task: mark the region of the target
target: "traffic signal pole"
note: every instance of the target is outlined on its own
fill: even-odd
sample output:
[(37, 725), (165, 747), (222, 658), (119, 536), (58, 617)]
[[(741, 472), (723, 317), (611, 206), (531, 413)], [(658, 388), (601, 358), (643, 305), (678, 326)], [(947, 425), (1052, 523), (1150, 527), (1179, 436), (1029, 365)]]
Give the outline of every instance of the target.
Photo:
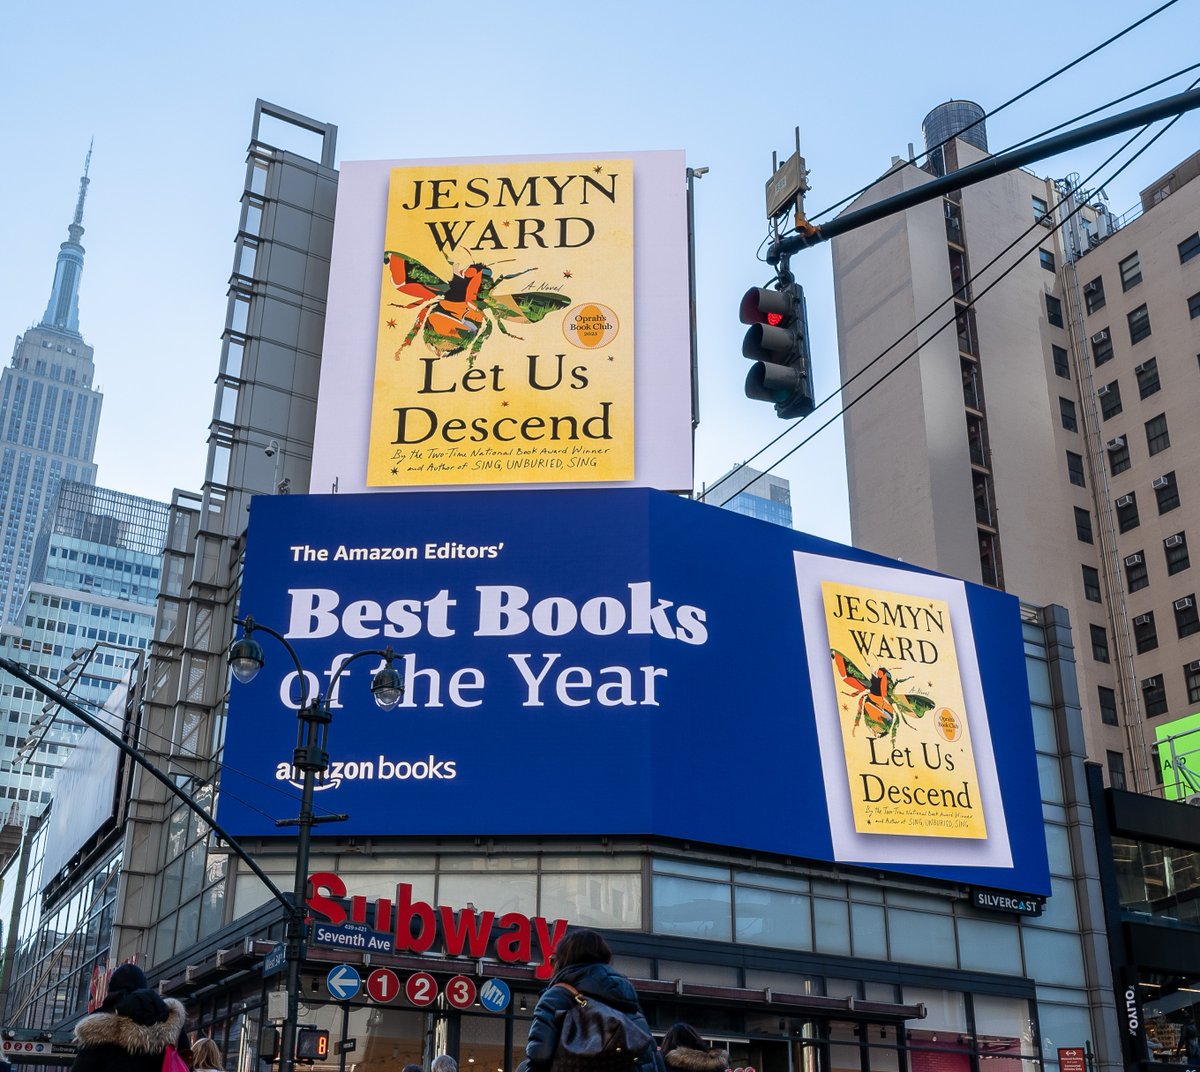
[(940, 197), (950, 191), (965, 188), (1045, 158), (1098, 141), (1160, 119), (1184, 114), (1200, 107), (1200, 89), (1195, 89), (999, 154), (863, 208), (843, 214), (823, 225), (809, 225), (799, 233), (778, 239), (769, 248), (766, 259), (772, 265), (796, 252), (917, 205)]

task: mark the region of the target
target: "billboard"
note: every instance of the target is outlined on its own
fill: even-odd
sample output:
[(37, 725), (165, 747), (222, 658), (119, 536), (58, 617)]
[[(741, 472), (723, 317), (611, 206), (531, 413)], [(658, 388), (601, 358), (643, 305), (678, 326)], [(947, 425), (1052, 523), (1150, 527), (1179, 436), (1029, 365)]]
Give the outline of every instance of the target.
[(313, 489), (347, 492), (439, 487), (628, 485), (691, 488), (691, 390), (684, 159), (681, 152), (644, 152), (615, 155), (344, 164), (339, 183), (311, 482)]
[[(70, 860), (103, 826), (114, 818), (117, 808), (116, 794), (121, 762), (121, 751), (98, 733), (85, 729), (55, 777), (53, 798), (38, 888), (43, 891)], [(123, 733), (129, 682), (127, 678), (112, 691), (95, 717), (116, 733)]]
[[(1049, 892), (1044, 836), (1017, 600), (1012, 597), (667, 494), (641, 489), (259, 498), (252, 502), (241, 611), (286, 634), (304, 666), (311, 693), (327, 687), (348, 655), (392, 646), (407, 691), (391, 713), (374, 707), (368, 684), (382, 660), (372, 655), (348, 666), (331, 694), (330, 769), (315, 798), (324, 811), (350, 813), (338, 835), (654, 835), (905, 872), (1031, 893)], [(236, 836), (276, 834), (274, 819), (294, 814), (298, 776), (291, 766), (300, 685), (288, 655), (269, 637), (260, 637), (270, 662), (250, 685), (232, 685), (219, 817)]]
[(1194, 713), (1155, 726), (1155, 739), (1164, 790), (1165, 799), (1180, 800), (1200, 796), (1200, 713)]

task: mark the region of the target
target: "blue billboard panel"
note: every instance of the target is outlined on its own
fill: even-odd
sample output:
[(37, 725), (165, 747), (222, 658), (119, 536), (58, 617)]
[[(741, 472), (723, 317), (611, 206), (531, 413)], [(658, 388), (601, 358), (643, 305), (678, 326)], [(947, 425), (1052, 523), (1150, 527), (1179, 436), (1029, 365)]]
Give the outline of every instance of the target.
[[(350, 814), (335, 830), (345, 836), (655, 835), (1044, 894), (1049, 883), (1018, 606), (1015, 598), (658, 491), (604, 490), (255, 498), (252, 508), (240, 612), (285, 634), (303, 666), (308, 695), (329, 699), (331, 764), (315, 795), (319, 810)], [(275, 639), (259, 634), (268, 664), (251, 684), (232, 683), (220, 806), (220, 819), (236, 836), (276, 835), (276, 819), (295, 815), (299, 774), (291, 765), (302, 686), (292, 661)], [(406, 688), (399, 706), (384, 712), (373, 704), (369, 685), (383, 658), (349, 656), (390, 647)]]

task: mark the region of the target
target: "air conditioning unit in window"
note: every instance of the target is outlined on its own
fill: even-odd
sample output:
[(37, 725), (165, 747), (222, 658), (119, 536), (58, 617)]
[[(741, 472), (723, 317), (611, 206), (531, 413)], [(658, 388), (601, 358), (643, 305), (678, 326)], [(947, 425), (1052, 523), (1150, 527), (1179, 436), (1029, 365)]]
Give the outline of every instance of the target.
[(1144, 362), (1134, 367), (1135, 374), (1141, 374), (1149, 371), (1152, 366), (1150, 362)]
[(1101, 290), (1101, 286), (1099, 280), (1094, 280), (1084, 285), (1084, 293), (1095, 293)]
[(1038, 222), (1048, 229), (1054, 230), (1055, 225), (1053, 218), (1050, 214), (1045, 214), (1039, 218)]
[(1126, 557), (1124, 561), (1127, 566), (1139, 565), (1143, 560), (1143, 557), (1141, 553), (1135, 553)]
[(1133, 504), (1135, 498), (1131, 495), (1123, 495), (1115, 500), (1115, 506), (1119, 509)]
[(1161, 675), (1156, 675), (1143, 680), (1141, 684), (1143, 688), (1154, 688), (1161, 685)]
[(1107, 329), (1103, 329), (1095, 334), (1091, 337), (1092, 344), (1099, 344), (1109, 339), (1109, 333)]
[(1104, 396), (1110, 393), (1111, 389), (1111, 385), (1106, 384), (1098, 388), (1097, 391), (1098, 396)]
[(1163, 475), (1152, 480), (1152, 489), (1161, 489), (1169, 486), (1171, 482), (1169, 477)]
[(1109, 451), (1114, 451), (1122, 449), (1126, 444), (1125, 436), (1118, 436), (1107, 441), (1106, 448)]
[(1175, 534), (1164, 539), (1164, 547), (1171, 548), (1182, 545), (1184, 542), (1184, 538), (1182, 534)]
[(1200, 672), (1200, 660), (1191, 662), (1187, 665), (1186, 669), (1191, 672)]
[(1152, 620), (1152, 615), (1146, 612), (1145, 614), (1139, 615), (1133, 618), (1133, 624), (1136, 626), (1149, 624)]
[(1175, 610), (1180, 611), (1190, 608), (1194, 606), (1194, 598), (1189, 596), (1176, 600), (1173, 605)]

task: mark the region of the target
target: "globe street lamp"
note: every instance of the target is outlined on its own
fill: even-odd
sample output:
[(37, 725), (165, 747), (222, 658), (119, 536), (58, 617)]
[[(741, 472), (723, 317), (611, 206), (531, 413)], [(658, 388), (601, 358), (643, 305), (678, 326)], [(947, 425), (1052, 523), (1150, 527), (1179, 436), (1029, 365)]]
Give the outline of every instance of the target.
[(404, 690), (402, 674), (391, 665), (395, 655), (392, 648), (364, 650), (350, 656), (339, 663), (324, 696), (319, 694), (310, 701), (308, 679), (297, 654), (284, 635), (249, 616), (233, 619), (245, 632), (230, 646), (229, 661), (234, 677), (243, 684), (251, 682), (265, 662), (264, 651), (253, 634), (260, 631), (278, 640), (293, 661), (300, 684), (297, 741), (293, 756), (293, 769), (302, 773), (302, 788), (299, 817), (276, 821), (277, 826), (298, 826), (294, 892), (285, 932), (287, 969), (287, 1014), (280, 1034), (280, 1072), (292, 1072), (294, 1065), (301, 971), (306, 951), (305, 931), (308, 872), (312, 827), (321, 822), (345, 821), (347, 814), (314, 815), (313, 800), (317, 778), (329, 768), (328, 731), (332, 716), (330, 698), (336, 695), (337, 681), (349, 665), (362, 657), (377, 656), (385, 661), (372, 678), (371, 691), (378, 706), (388, 711), (400, 703)]

